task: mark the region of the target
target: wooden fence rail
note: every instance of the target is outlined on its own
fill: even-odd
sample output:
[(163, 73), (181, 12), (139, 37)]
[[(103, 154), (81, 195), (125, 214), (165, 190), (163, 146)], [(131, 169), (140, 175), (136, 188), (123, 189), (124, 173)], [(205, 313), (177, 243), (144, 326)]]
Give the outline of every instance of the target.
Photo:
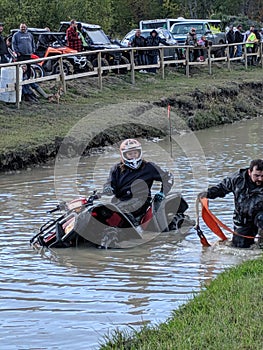
[[(135, 64), (135, 52), (139, 50), (145, 50), (145, 48), (124, 48), (107, 50), (85, 51), (78, 54), (78, 55), (87, 56), (97, 54), (98, 67), (94, 68), (94, 70), (90, 71), (67, 75), (65, 75), (63, 68), (63, 60), (71, 56), (72, 58), (72, 53), (49, 57), (36, 59), (24, 62), (15, 62), (4, 64), (0, 64), (0, 69), (4, 67), (16, 67), (16, 77), (15, 82), (7, 84), (3, 87), (0, 87), (0, 93), (7, 92), (16, 91), (16, 105), (18, 109), (20, 106), (20, 90), (23, 85), (31, 83), (39, 83), (53, 80), (58, 81), (61, 83), (63, 91), (66, 93), (66, 82), (69, 80), (90, 76), (97, 76), (98, 80), (98, 89), (102, 90), (103, 82), (103, 75), (104, 71), (109, 71), (123, 69), (130, 71), (131, 83), (135, 85), (135, 72), (142, 69), (155, 68), (160, 69), (162, 78), (165, 79), (165, 66), (172, 64), (185, 67), (185, 73), (186, 77), (190, 77), (190, 66), (207, 66), (208, 70), (208, 74), (212, 74), (213, 62), (226, 62), (228, 69), (231, 70), (231, 64), (238, 60), (243, 62), (245, 69), (248, 69), (248, 61), (254, 56), (256, 56), (258, 63), (258, 67), (263, 68), (263, 44), (261, 41), (257, 53), (247, 53), (246, 43), (242, 43), (242, 56), (231, 58), (229, 54), (229, 46), (236, 46), (236, 44), (213, 45), (213, 51), (217, 48), (223, 52), (224, 49), (224, 55), (221, 57), (215, 57), (212, 53), (212, 47), (209, 46), (206, 50), (207, 56), (204, 61), (194, 61), (190, 60), (193, 47), (177, 45), (169, 46), (169, 49), (173, 48), (178, 50), (178, 52), (184, 50), (184, 54), (183, 58), (176, 57), (173, 59), (166, 60), (164, 57), (164, 51), (168, 46), (151, 47), (147, 47), (148, 51), (153, 50), (158, 48), (160, 51), (160, 58), (158, 63), (154, 65), (141, 65), (139, 66)], [(32, 79), (24, 80), (21, 81), (20, 67), (26, 63), (37, 63), (43, 65), (44, 62), (50, 60), (50, 59), (59, 61), (60, 73)], [(117, 65), (105, 66), (102, 65), (102, 54), (119, 51), (129, 56), (130, 63)]]

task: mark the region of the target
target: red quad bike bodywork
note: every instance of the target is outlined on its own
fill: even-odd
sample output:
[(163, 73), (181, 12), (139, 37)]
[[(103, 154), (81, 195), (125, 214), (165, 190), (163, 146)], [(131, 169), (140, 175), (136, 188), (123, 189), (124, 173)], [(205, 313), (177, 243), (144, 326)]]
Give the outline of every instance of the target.
[(108, 248), (129, 248), (146, 242), (154, 238), (162, 232), (173, 230), (177, 230), (183, 225), (189, 229), (194, 225), (193, 221), (183, 214), (189, 206), (187, 204), (180, 194), (172, 194), (168, 196), (162, 202), (158, 202), (154, 199), (145, 214), (136, 225), (130, 214), (123, 213), (117, 206), (111, 203), (103, 203), (99, 201), (95, 204), (93, 202), (99, 198), (95, 193), (87, 199), (83, 198), (77, 199), (65, 204), (59, 206), (51, 211), (60, 210), (65, 210), (66, 213), (54, 220), (49, 221), (41, 227), (39, 232), (31, 239), (30, 243), (35, 247), (62, 248), (77, 246), (84, 243), (84, 245)]

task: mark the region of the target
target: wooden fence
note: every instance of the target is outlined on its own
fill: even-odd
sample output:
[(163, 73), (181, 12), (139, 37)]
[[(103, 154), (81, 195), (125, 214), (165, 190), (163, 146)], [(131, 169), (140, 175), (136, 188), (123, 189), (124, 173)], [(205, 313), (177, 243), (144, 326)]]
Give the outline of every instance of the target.
[[(102, 90), (103, 84), (103, 72), (107, 70), (109, 71), (121, 69), (126, 69), (130, 71), (131, 83), (135, 85), (135, 72), (142, 69), (152, 68), (156, 68), (160, 69), (162, 79), (165, 79), (165, 66), (172, 64), (185, 67), (185, 73), (186, 77), (190, 77), (190, 66), (206, 66), (208, 70), (208, 74), (211, 75), (214, 62), (226, 62), (228, 69), (231, 70), (231, 64), (238, 60), (243, 62), (245, 69), (248, 69), (248, 62), (255, 55), (258, 63), (258, 67), (263, 68), (263, 44), (261, 41), (257, 53), (247, 53), (246, 43), (242, 43), (242, 56), (230, 58), (229, 51), (229, 46), (236, 46), (236, 44), (213, 45), (213, 53), (217, 48), (225, 53), (220, 57), (215, 57), (212, 53), (212, 47), (209, 46), (206, 50), (207, 56), (204, 61), (191, 61), (191, 51), (194, 48), (190, 46), (169, 46), (169, 49), (174, 48), (178, 50), (186, 50), (183, 58), (176, 58), (168, 60), (164, 59), (164, 50), (168, 48), (167, 46), (151, 47), (147, 47), (147, 51), (159, 48), (160, 52), (160, 58), (158, 63), (154, 65), (145, 65), (137, 66), (134, 59), (136, 51), (141, 50), (145, 50), (145, 48), (123, 48), (111, 50), (84, 51), (78, 54), (85, 56), (97, 54), (98, 67), (91, 71), (74, 74), (65, 75), (63, 68), (63, 59), (72, 56), (72, 53), (49, 57), (36, 59), (24, 62), (15, 62), (4, 64), (0, 64), (0, 68), (16, 66), (16, 77), (15, 82), (6, 84), (6, 86), (0, 88), (0, 93), (5, 92), (16, 92), (16, 105), (18, 109), (20, 106), (20, 102), (21, 86), (27, 84), (35, 82), (38, 83), (54, 80), (60, 82), (64, 93), (66, 93), (66, 82), (69, 80), (90, 76), (97, 76), (98, 80), (98, 89)], [(38, 63), (43, 64), (44, 61), (51, 60), (59, 59), (60, 73), (37, 78), (35, 79), (21, 80), (20, 66), (26, 63)], [(129, 63), (125, 64), (106, 66), (102, 66), (102, 56), (107, 52), (109, 53), (119, 51), (129, 55)]]

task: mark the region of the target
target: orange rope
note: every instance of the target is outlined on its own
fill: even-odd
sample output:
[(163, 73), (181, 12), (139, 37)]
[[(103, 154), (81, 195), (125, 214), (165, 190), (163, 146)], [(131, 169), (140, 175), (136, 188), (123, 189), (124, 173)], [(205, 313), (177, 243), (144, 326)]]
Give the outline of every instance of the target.
[(208, 203), (208, 199), (203, 197), (200, 201), (202, 205), (202, 216), (204, 221), (209, 228), (219, 237), (223, 240), (226, 240), (227, 238), (223, 232), (220, 227), (224, 228), (227, 231), (233, 234), (244, 238), (253, 239), (256, 237), (252, 236), (245, 236), (238, 233), (233, 230), (223, 223), (209, 210)]

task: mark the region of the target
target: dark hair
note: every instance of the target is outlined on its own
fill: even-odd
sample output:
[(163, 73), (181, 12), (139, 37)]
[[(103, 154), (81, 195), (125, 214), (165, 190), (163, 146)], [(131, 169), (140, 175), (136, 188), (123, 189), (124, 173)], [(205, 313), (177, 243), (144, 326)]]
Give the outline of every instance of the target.
[(256, 170), (263, 171), (263, 160), (261, 159), (254, 159), (256, 160), (252, 160), (250, 164), (249, 169), (251, 171), (253, 171), (253, 168), (256, 167)]

